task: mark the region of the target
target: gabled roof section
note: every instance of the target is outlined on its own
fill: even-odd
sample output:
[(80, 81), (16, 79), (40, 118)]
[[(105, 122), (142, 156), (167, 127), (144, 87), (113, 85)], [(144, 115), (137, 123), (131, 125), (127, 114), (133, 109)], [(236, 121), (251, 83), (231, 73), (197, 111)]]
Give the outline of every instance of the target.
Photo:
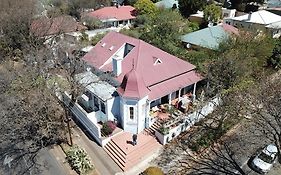
[(188, 43), (194, 45), (201, 46), (199, 47), (204, 47), (210, 49), (217, 49), (221, 41), (228, 38), (231, 34), (238, 34), (238, 29), (230, 25), (226, 24), (222, 24), (218, 25), (209, 27), (193, 32), (187, 34), (182, 36), (181, 38), (182, 42)]
[(258, 10), (260, 11), (253, 12), (253, 13), (240, 16), (232, 18), (228, 18), (238, 21), (242, 21), (250, 23), (254, 23), (266, 25), (269, 24), (279, 21), (281, 21), (281, 16), (275, 14), (265, 10)]
[(102, 21), (105, 20), (114, 19), (119, 21), (120, 20), (125, 20), (137, 18), (135, 16), (135, 8), (131, 6), (110, 6), (108, 7), (104, 7), (94, 11), (87, 14), (87, 16), (94, 17)]
[[(112, 60), (113, 57), (126, 43), (134, 46), (130, 52), (126, 55), (122, 61), (122, 72), (116, 79), (123, 84), (121, 87), (125, 92), (126, 89), (132, 89), (129, 87), (137, 87), (137, 92), (132, 93), (135, 94), (135, 98), (141, 97), (147, 93), (152, 94), (148, 91), (149, 87), (154, 86), (174, 78), (175, 77), (186, 74), (188, 72), (195, 70), (195, 66), (166, 52), (159, 49), (141, 40), (137, 39), (115, 32), (110, 32), (101, 40), (96, 44), (94, 48), (83, 57), (84, 60), (94, 67), (98, 68), (103, 71), (113, 71)], [(132, 97), (131, 90), (129, 90), (130, 93), (118, 91), (125, 95)], [(128, 81), (137, 82), (132, 84), (124, 85), (125, 82), (128, 83)], [(113, 44), (114, 46), (112, 51), (108, 50)], [(155, 62), (162, 62), (159, 64), (155, 65)], [(107, 43), (103, 48), (102, 43)]]

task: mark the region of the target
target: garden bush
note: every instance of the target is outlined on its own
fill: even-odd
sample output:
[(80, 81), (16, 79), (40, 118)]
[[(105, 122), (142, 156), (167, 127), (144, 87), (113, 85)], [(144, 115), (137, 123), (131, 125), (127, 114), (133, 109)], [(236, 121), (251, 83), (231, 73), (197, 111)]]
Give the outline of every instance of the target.
[(72, 147), (67, 151), (66, 152), (66, 158), (72, 168), (73, 169), (79, 174), (86, 174), (91, 170), (94, 168), (86, 152), (86, 151), (81, 148), (80, 148), (76, 145), (75, 145)]
[(164, 175), (163, 171), (158, 167), (150, 167), (146, 169), (142, 174), (145, 175)]
[(112, 133), (115, 129), (116, 128), (116, 124), (112, 121), (108, 121), (104, 123), (103, 123), (101, 131), (104, 135), (108, 136), (108, 135), (112, 134)]

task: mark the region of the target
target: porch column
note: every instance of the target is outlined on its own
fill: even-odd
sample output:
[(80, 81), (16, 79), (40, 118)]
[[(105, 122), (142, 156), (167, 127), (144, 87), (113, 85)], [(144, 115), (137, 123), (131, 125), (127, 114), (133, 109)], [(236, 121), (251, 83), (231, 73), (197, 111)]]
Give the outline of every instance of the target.
[(171, 100), (172, 96), (171, 98), (172, 94), (171, 92), (168, 97), (169, 99), (169, 105), (171, 105)]
[(182, 88), (179, 89), (178, 100), (180, 100), (180, 99), (181, 95), (180, 97)]
[(197, 82), (196, 84), (195, 82), (193, 90), (193, 95), (192, 93), (193, 99), (191, 100), (195, 101), (196, 97), (195, 93), (196, 91), (196, 86)]

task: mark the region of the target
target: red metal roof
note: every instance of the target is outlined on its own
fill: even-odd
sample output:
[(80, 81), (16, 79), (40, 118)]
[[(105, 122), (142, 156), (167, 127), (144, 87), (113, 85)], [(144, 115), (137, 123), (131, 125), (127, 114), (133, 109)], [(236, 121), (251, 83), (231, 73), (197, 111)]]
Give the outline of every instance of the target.
[[(162, 91), (160, 94), (156, 89), (154, 93), (154, 89), (161, 86), (159, 85), (163, 83), (167, 86), (169, 85), (167, 91), (171, 92), (176, 90), (180, 87), (185, 87), (185, 82), (187, 87), (190, 83), (188, 82), (197, 82), (202, 78), (196, 74), (195, 75), (195, 66), (170, 54), (155, 47), (141, 40), (137, 39), (115, 32), (110, 32), (101, 40), (96, 44), (94, 48), (83, 57), (84, 60), (93, 66), (101, 70), (106, 71), (112, 71), (112, 58), (121, 46), (122, 47), (125, 43), (135, 46), (125, 57), (122, 61), (122, 72), (116, 79), (121, 82), (126, 74), (133, 70), (135, 71), (133, 80), (137, 79), (137, 81), (142, 81), (147, 89), (150, 89), (150, 92), (146, 95), (149, 95), (149, 99), (153, 99), (157, 97), (161, 97)], [(143, 92), (149, 92), (146, 90), (144, 90), (142, 85), (138, 84), (139, 85), (138, 92), (135, 91), (135, 96), (143, 97)], [(178, 76), (189, 79), (191, 81), (178, 81)], [(191, 71), (194, 72), (193, 74), (187, 73)], [(154, 64), (157, 60), (158, 64)], [(176, 82), (171, 80), (176, 79)], [(131, 79), (127, 79), (127, 82)], [(125, 86), (122, 86), (123, 90)]]
[(143, 80), (141, 76), (139, 76), (137, 72), (133, 69), (125, 75), (121, 84), (119, 88), (118, 87), (118, 92), (121, 96), (129, 98), (137, 98), (139, 99), (147, 95), (148, 95), (149, 91), (145, 85)]
[(150, 89), (149, 98), (151, 100), (155, 100), (159, 98), (167, 95), (173, 92), (182, 88), (193, 84), (203, 79), (203, 77), (198, 74), (193, 70), (189, 72), (188, 72), (173, 78), (155, 85), (148, 88)]
[(131, 6), (119, 6), (118, 8), (115, 6), (111, 6), (109, 7), (104, 7), (102, 8), (89, 13), (86, 15), (89, 16), (94, 17), (100, 19), (100, 20), (115, 19), (119, 21), (120, 20), (125, 20), (137, 18), (135, 16), (135, 8)]
[(227, 32), (231, 34), (233, 34), (238, 35), (239, 33), (238, 27), (237, 29), (236, 27), (226, 24), (222, 24), (222, 28)]

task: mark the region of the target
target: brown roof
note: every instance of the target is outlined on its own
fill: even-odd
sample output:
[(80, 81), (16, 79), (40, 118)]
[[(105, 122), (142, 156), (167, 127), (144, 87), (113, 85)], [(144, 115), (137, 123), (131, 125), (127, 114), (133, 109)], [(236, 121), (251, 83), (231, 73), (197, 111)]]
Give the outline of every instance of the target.
[(61, 33), (65, 33), (79, 31), (87, 29), (86, 27), (79, 23), (72, 17), (68, 15), (64, 15), (66, 16), (59, 16), (54, 18), (42, 17), (34, 20), (31, 25), (31, 31), (34, 35), (39, 36), (45, 36), (57, 34)]

